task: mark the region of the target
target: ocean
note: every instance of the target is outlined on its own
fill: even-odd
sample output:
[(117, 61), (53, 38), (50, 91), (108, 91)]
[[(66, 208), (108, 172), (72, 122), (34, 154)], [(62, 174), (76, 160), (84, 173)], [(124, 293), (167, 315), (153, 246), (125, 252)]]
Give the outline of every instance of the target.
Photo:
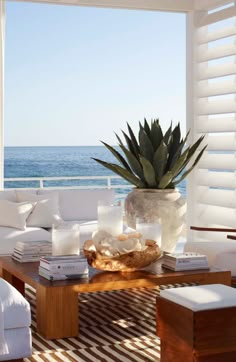
[[(47, 177), (92, 176), (103, 176), (116, 175), (112, 172), (91, 159), (92, 157), (101, 159), (110, 162), (116, 162), (114, 156), (103, 146), (53, 146), (51, 147), (5, 147), (5, 159), (4, 166), (5, 178), (38, 177)], [(62, 181), (46, 181), (43, 185), (52, 187), (57, 186), (75, 186), (79, 185), (83, 186), (96, 184), (97, 185), (104, 185), (107, 183), (102, 180), (76, 180), (70, 181), (64, 180)], [(39, 182), (35, 181), (15, 182), (5, 182), (5, 188), (32, 187), (39, 187)], [(186, 181), (184, 180), (178, 187), (182, 195), (186, 198)], [(117, 180), (113, 180), (112, 184), (126, 185), (128, 183), (122, 179)], [(127, 186), (127, 189), (119, 189), (115, 192), (122, 194), (127, 193), (132, 189)]]

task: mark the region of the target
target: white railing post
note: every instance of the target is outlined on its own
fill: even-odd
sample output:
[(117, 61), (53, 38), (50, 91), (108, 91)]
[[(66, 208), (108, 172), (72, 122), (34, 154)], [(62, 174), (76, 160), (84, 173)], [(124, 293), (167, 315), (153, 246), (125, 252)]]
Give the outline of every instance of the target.
[(40, 179), (39, 181), (40, 185), (40, 189), (43, 188), (44, 188), (44, 184), (43, 179)]
[(111, 189), (111, 178), (109, 175), (107, 178), (107, 188), (110, 189)]

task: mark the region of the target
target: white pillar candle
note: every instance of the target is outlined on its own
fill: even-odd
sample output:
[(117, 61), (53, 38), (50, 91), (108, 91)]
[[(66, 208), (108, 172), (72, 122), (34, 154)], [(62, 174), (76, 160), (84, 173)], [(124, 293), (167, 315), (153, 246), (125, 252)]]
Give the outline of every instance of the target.
[(80, 250), (80, 245), (79, 241), (80, 235), (79, 225), (78, 223), (66, 222), (65, 223), (61, 223), (57, 225), (53, 225), (52, 232), (52, 254), (53, 256), (60, 255), (65, 255), (78, 254), (79, 256)]
[(98, 229), (101, 230), (105, 231), (109, 233), (114, 236), (116, 236), (122, 233), (123, 231), (123, 215), (122, 206), (118, 205), (105, 205), (99, 204), (98, 207)]

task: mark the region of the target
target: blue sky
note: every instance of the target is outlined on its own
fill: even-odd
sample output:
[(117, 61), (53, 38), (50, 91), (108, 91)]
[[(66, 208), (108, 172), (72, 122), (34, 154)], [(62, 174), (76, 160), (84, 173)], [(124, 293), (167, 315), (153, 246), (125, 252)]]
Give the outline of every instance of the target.
[(165, 130), (172, 119), (174, 124), (180, 122), (184, 134), (186, 120), (185, 105), (185, 15), (181, 14), (144, 11), (118, 10), (67, 6), (61, 6), (7, 2), (6, 36), (5, 87), (5, 145), (10, 146), (39, 145), (97, 145), (102, 140), (112, 144), (116, 143), (114, 132), (120, 133), (120, 129), (126, 129), (126, 121), (136, 130), (140, 120), (159, 117)]

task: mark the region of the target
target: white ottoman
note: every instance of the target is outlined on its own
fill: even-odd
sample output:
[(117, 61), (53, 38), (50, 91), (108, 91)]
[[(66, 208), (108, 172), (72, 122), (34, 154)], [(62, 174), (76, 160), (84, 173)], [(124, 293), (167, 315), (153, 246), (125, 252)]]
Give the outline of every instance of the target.
[(31, 356), (32, 352), (32, 348), (31, 331), (30, 327), (31, 323), (31, 315), (30, 306), (28, 302), (14, 287), (0, 277), (0, 339), (2, 342), (0, 345), (0, 361), (19, 359)]
[(236, 362), (236, 289), (220, 284), (213, 284), (211, 285), (197, 286), (166, 289), (160, 292), (160, 297), (157, 297), (157, 317), (158, 333), (161, 340), (161, 362), (188, 362), (192, 361), (199, 362)]

